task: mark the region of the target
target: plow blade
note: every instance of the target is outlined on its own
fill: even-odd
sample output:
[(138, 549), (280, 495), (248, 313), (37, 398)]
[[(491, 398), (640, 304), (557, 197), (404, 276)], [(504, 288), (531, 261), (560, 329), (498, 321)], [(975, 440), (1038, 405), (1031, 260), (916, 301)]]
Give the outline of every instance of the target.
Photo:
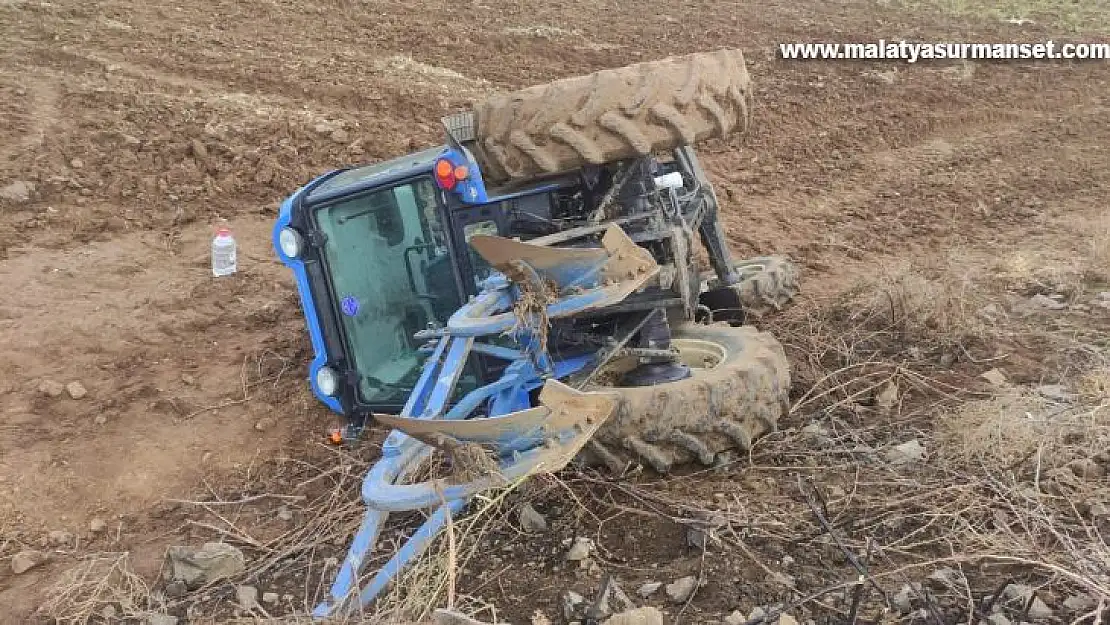
[[(556, 471), (564, 467), (617, 408), (617, 394), (580, 392), (554, 379), (546, 382), (539, 395), (540, 406), (500, 416), (455, 421), (423, 419), (389, 415), (373, 415), (376, 421), (431, 446), (447, 450), (466, 444), (480, 445), (500, 455), (519, 448), (522, 441), (533, 441), (539, 444), (536, 449), (525, 451), (518, 459), (528, 458), (524, 464), (547, 471)], [(513, 470), (522, 476), (526, 472)], [(502, 477), (510, 477), (502, 470)]]
[(531, 283), (534, 275), (546, 283), (554, 285), (561, 295), (568, 290), (604, 289), (608, 299), (618, 302), (637, 290), (658, 273), (659, 267), (649, 251), (639, 246), (616, 224), (611, 224), (602, 236), (602, 248), (556, 248), (532, 244), (490, 235), (476, 235), (470, 241), (471, 246), (492, 266), (518, 285)]

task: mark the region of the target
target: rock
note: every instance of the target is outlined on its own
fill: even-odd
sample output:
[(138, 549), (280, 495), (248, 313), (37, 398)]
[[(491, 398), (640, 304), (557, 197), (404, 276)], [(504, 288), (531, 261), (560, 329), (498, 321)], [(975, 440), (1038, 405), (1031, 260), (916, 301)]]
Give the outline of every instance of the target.
[(571, 561), (581, 561), (586, 559), (592, 553), (593, 547), (593, 543), (590, 539), (583, 537), (577, 537), (566, 555), (566, 560)]
[(183, 581), (191, 590), (213, 581), (234, 576), (245, 570), (245, 557), (239, 549), (226, 543), (210, 542), (199, 548), (180, 546), (170, 547), (167, 551), (168, 566), (166, 570), (169, 579)]
[(431, 623), (434, 625), (488, 625), (484, 622), (480, 621), (458, 611), (440, 608), (435, 610), (432, 616)]
[(116, 609), (114, 605), (108, 604), (103, 607), (100, 612), (101, 617), (107, 622), (111, 622), (115, 619), (117, 614)]
[(279, 602), (280, 598), (278, 594), (273, 592), (267, 592), (262, 594), (262, 602), (266, 604), (275, 604)]
[(288, 522), (293, 520), (293, 513), (287, 506), (283, 506), (279, 508), (277, 514), (277, 518), (282, 521)]
[(82, 169), (85, 164), (83, 160), (79, 158), (74, 158), (70, 160), (70, 166), (74, 169)]
[(777, 620), (778, 625), (798, 625), (798, 621), (792, 616), (788, 614), (784, 613), (779, 616), (778, 622)]
[(236, 592), (237, 603), (245, 610), (251, 610), (258, 607), (258, 588), (244, 585), (237, 587)]
[(208, 154), (206, 147), (199, 139), (193, 139), (191, 143), (191, 150), (194, 157), (199, 161), (207, 160)]
[(0, 199), (4, 200), (10, 203), (17, 204), (28, 202), (35, 191), (35, 187), (34, 183), (27, 181), (16, 181), (0, 188)]
[(795, 564), (795, 560), (791, 555), (786, 555), (780, 561), (782, 566), (787, 567), (791, 566)]
[(48, 558), (47, 554), (39, 551), (31, 550), (24, 550), (13, 555), (11, 559), (11, 569), (14, 574), (19, 575), (24, 573), (46, 562)]
[(88, 392), (84, 386), (79, 381), (74, 381), (67, 384), (65, 388), (67, 393), (72, 399), (79, 400), (86, 396)]
[(42, 394), (46, 396), (55, 398), (60, 396), (65, 390), (65, 386), (60, 383), (50, 380), (42, 380), (38, 387), (38, 391)]
[(1047, 310), (1062, 310), (1068, 307), (1066, 304), (1055, 299), (1042, 294), (1038, 294), (1033, 296), (1030, 300), (1031, 303)]
[(1046, 620), (1052, 618), (1054, 615), (1054, 611), (1045, 604), (1039, 597), (1035, 597), (1028, 611), (1028, 616), (1035, 620)]
[(794, 587), (796, 580), (794, 577), (780, 572), (774, 572), (772, 575), (768, 576), (768, 581), (783, 586), (790, 588)]
[(1022, 602), (1028, 602), (1028, 599), (1033, 595), (1033, 590), (1029, 585), (1012, 583), (1006, 586), (1002, 592), (1003, 597), (1009, 600), (1019, 600)]
[(997, 368), (995, 368), (981, 374), (980, 377), (984, 379), (992, 385), (995, 386), (1004, 386), (1009, 382), (1003, 371)]
[(1011, 621), (1003, 614), (999, 611), (988, 616), (986, 620), (989, 625), (1011, 625)]
[(542, 532), (547, 531), (548, 527), (545, 517), (540, 513), (529, 503), (525, 503), (519, 508), (518, 515), (518, 520), (523, 530), (527, 532)]
[(1069, 597), (1063, 602), (1063, 606), (1070, 611), (1075, 612), (1085, 611), (1095, 608), (1098, 603), (1096, 599), (1088, 595), (1074, 595)]
[(747, 621), (754, 621), (760, 619), (762, 619), (766, 616), (766, 612), (763, 607), (757, 606), (749, 613)]
[(1077, 398), (1077, 396), (1069, 392), (1067, 388), (1063, 385), (1057, 384), (1051, 385), (1042, 385), (1035, 388), (1036, 392), (1043, 397), (1050, 400), (1062, 403), (1073, 403)]
[(885, 410), (891, 410), (898, 402), (899, 394), (897, 385), (892, 381), (888, 381), (876, 396), (875, 401), (876, 405)]
[(888, 449), (884, 454), (885, 459), (892, 465), (903, 465), (921, 461), (924, 459), (926, 452), (924, 445), (916, 439), (914, 439)]
[(73, 541), (73, 535), (68, 532), (60, 530), (50, 531), (48, 535), (48, 542), (54, 546), (65, 546), (71, 544)]
[(697, 578), (693, 576), (686, 576), (666, 585), (665, 592), (672, 603), (683, 603), (691, 596), (697, 587), (698, 583)]
[(94, 419), (94, 425), (103, 425), (107, 423), (108, 419), (106, 415), (102, 414), (98, 414)]
[(809, 443), (820, 444), (828, 442), (829, 431), (818, 423), (811, 423), (802, 428), (801, 432), (805, 435), (805, 438)]
[(664, 614), (656, 608), (652, 607), (643, 607), (626, 611), (615, 615), (602, 622), (602, 625), (664, 625)]
[(91, 533), (98, 534), (104, 532), (107, 528), (107, 523), (103, 519), (95, 518), (90, 521), (89, 525), (89, 529)]
[(337, 143), (345, 143), (349, 141), (349, 135), (346, 130), (341, 129), (337, 129), (332, 132), (330, 136), (333, 141)]
[(583, 612), (586, 606), (586, 601), (584, 597), (573, 591), (567, 590), (562, 597), (563, 603), (563, 612), (564, 616), (567, 621), (573, 621), (577, 620), (580, 613)]
[(178, 625), (178, 619), (176, 616), (163, 614), (156, 614), (150, 616), (147, 622), (150, 625)]
[(725, 617), (724, 621), (726, 625), (742, 625), (748, 621), (747, 617), (742, 613), (738, 610), (731, 613)]
[(661, 588), (663, 584), (659, 582), (647, 582), (640, 586), (637, 592), (638, 595), (645, 599), (656, 593)]
[(262, 417), (254, 426), (255, 430), (262, 432), (267, 430), (271, 428), (276, 424), (276, 420), (272, 417), (266, 416), (268, 417)]
[(891, 605), (901, 614), (908, 614), (912, 609), (913, 588), (908, 584), (904, 584), (897, 593), (891, 597)]
[(181, 381), (187, 385), (192, 386), (196, 384), (196, 379), (190, 374), (185, 373), (181, 375)]
[(188, 591), (186, 584), (180, 580), (173, 580), (166, 585), (164, 590), (165, 594), (168, 598), (175, 599), (180, 598), (186, 595)]

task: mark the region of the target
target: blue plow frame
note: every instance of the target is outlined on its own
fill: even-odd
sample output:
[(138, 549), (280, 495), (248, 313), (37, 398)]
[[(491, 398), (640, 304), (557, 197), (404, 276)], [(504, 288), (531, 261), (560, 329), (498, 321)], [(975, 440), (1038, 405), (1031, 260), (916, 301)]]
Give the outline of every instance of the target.
[[(603, 239), (604, 249), (566, 250), (535, 246), (497, 237), (476, 237), (472, 244), (499, 272), (486, 281), (482, 292), (453, 315), (444, 329), (420, 334), (437, 341), (409, 398), (398, 416), (374, 415), (377, 421), (395, 428), (383, 442), (382, 456), (364, 478), (361, 495), (368, 509), (325, 600), (314, 609), (316, 619), (354, 613), (372, 603), (405, 568), (429, 547), (450, 517), (461, 513), (474, 494), (542, 472), (553, 472), (565, 466), (616, 408), (616, 398), (606, 393), (582, 393), (558, 381), (597, 364), (596, 353), (553, 361), (531, 329), (551, 319), (563, 318), (619, 303), (657, 274), (658, 267), (648, 252), (636, 246), (619, 227), (613, 224)], [(432, 454), (436, 440), (492, 447), (499, 461), (500, 473), (453, 485), (442, 479), (413, 484), (400, 484)], [(390, 513), (417, 510), (435, 510), (401, 548), (362, 586), (360, 575)], [(502, 377), (465, 395), (452, 406), (448, 406), (471, 351), (508, 361)], [(542, 300), (543, 315), (531, 312), (532, 319), (519, 319), (512, 309), (526, 288), (553, 288), (554, 296)], [(512, 335), (519, 348), (511, 349), (477, 341), (481, 336)], [(542, 387), (538, 406), (531, 405), (530, 392)]]

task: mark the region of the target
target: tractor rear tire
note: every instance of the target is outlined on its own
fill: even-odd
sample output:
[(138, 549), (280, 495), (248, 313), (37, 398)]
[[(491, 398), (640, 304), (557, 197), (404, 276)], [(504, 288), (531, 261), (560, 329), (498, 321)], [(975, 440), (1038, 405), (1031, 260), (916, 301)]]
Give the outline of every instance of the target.
[[(629, 460), (637, 459), (664, 474), (676, 466), (692, 461), (713, 465), (719, 453), (731, 449), (749, 450), (759, 437), (776, 429), (778, 421), (789, 409), (790, 372), (783, 346), (772, 335), (750, 326), (733, 327), (726, 324), (705, 325), (687, 323), (672, 329), (672, 346), (678, 349), (684, 363), (691, 366), (693, 376), (678, 381), (643, 387), (595, 386), (592, 390), (616, 392), (620, 395), (619, 407), (591, 442), (589, 460), (600, 460), (614, 469), (626, 466)], [(621, 363), (609, 363), (619, 368)]]
[(486, 180), (494, 184), (558, 174), (582, 167), (637, 157), (747, 130), (750, 121), (751, 83), (741, 51), (725, 49), (717, 51), (663, 59), (556, 81), (487, 99), (475, 105), (476, 139), (472, 149)]
[[(741, 279), (733, 286), (739, 305), (744, 315), (752, 315), (759, 318), (782, 310), (799, 294), (798, 267), (785, 256), (761, 256), (734, 262), (732, 266)], [(715, 288), (716, 275), (712, 272), (704, 272), (701, 277), (704, 286), (710, 289)]]

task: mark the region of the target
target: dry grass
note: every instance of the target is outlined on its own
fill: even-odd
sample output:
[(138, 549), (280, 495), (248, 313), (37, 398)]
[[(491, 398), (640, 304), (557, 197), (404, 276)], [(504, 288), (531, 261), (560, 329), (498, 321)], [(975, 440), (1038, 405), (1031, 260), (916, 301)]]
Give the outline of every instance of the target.
[(1087, 252), (1085, 272), (1090, 281), (1105, 284), (1110, 283), (1110, 218), (1104, 218), (1092, 228), (1089, 248)]
[(128, 553), (103, 553), (89, 555), (62, 574), (54, 584), (46, 602), (39, 608), (39, 614), (56, 620), (59, 625), (74, 624), (84, 624), (98, 616), (107, 622), (117, 617), (130, 618), (140, 618), (150, 613), (149, 606), (149, 589), (144, 580), (133, 572)]
[[(939, 8), (943, 11), (961, 17), (969, 17), (999, 22), (1022, 24), (1028, 21), (1046, 25), (1072, 33), (1092, 33), (1105, 34), (1110, 33), (1110, 5), (1104, 0), (1003, 0), (999, 1), (979, 0), (930, 0), (924, 4)], [(904, 3), (911, 7), (919, 7), (921, 3)]]

